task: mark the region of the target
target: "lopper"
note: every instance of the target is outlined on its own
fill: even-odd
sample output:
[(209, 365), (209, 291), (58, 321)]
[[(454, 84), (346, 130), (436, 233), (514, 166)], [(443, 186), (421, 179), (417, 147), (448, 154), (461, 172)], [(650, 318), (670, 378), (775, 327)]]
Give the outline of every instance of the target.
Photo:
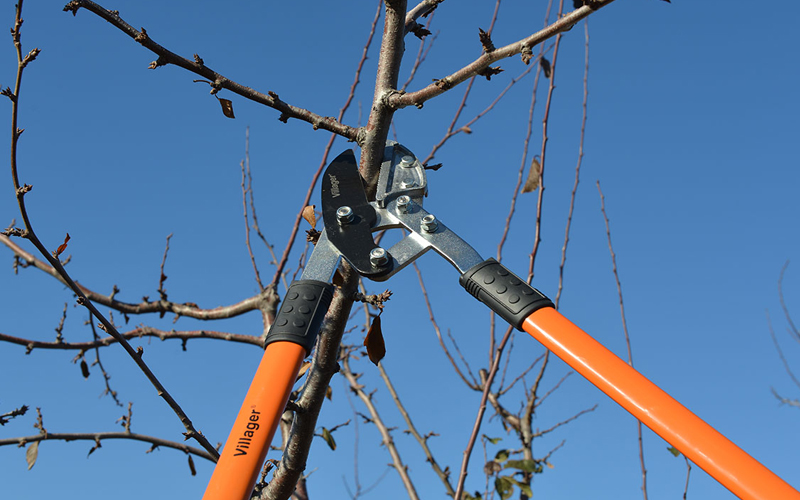
[[(362, 276), (383, 282), (432, 248), (454, 266), (461, 276), (459, 282), (466, 290), (517, 329), (524, 330), (742, 500), (800, 500), (800, 493), (559, 313), (549, 299), (492, 258), (485, 260), (468, 244), (422, 206), (427, 192), (425, 169), (412, 152), (391, 140), (386, 146), (374, 202), (367, 199), (352, 149), (335, 158), (325, 171), (321, 191), (324, 228), (300, 279), (291, 284), (267, 337), (266, 350), (206, 490), (204, 500), (249, 500), (304, 357), (310, 354), (333, 295), (332, 279), (343, 258)], [(388, 250), (377, 245), (371, 233), (390, 228), (403, 228), (408, 234)]]

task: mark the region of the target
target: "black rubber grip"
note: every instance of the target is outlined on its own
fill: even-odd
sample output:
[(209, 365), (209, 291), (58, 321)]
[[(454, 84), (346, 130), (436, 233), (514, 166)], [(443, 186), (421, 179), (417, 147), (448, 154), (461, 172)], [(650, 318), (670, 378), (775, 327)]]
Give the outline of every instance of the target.
[(308, 356), (314, 346), (319, 329), (333, 297), (333, 284), (312, 280), (301, 280), (292, 282), (286, 294), (273, 324), (266, 338), (265, 345), (278, 341), (286, 341), (298, 344), (304, 347)]
[(490, 258), (482, 263), (472, 267), (460, 277), (459, 282), (468, 292), (486, 305), (517, 329), (521, 330), (525, 319), (536, 310), (546, 307), (554, 307), (552, 301), (540, 292), (526, 283), (494, 259)]

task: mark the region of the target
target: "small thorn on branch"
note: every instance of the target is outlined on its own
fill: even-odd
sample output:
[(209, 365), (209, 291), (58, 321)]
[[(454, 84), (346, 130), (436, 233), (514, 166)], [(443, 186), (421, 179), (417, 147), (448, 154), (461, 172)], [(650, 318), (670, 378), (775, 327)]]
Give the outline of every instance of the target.
[(195, 53), (193, 56), (194, 58), (195, 63), (196, 63), (201, 66), (205, 65), (203, 60), (199, 55)]

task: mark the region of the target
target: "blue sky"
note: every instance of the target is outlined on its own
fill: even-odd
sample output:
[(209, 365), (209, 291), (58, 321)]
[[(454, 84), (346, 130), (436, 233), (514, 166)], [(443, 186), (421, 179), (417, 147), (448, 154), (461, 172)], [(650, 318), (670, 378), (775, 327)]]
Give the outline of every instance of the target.
[[(789, 2), (767, 12), (752, 2), (673, 2), (620, 0), (590, 17), (589, 111), (583, 164), (565, 272), (561, 311), (620, 356), (625, 352), (616, 290), (595, 181), (599, 179), (606, 197), (636, 368), (793, 485), (800, 488), (797, 409), (779, 405), (769, 389), (797, 398), (768, 335), (767, 310), (790, 362), (800, 368), (800, 351), (788, 336), (776, 289), (781, 266), (790, 259), (783, 286), (787, 305), (800, 318), (800, 250), (796, 140), (798, 61), (794, 48), (798, 5)], [(43, 52), (26, 71), (21, 100), (20, 180), (35, 187), (26, 199), (34, 225), (48, 247), (55, 248), (69, 231), (70, 272), (80, 282), (104, 294), (119, 285), (123, 301), (156, 294), (165, 237), (174, 232), (165, 272), (170, 299), (211, 307), (239, 301), (258, 291), (244, 242), (239, 165), (248, 125), (255, 194), (262, 230), (281, 251), (329, 136), (299, 121), (278, 122), (278, 112), (222, 92), (232, 100), (237, 119), (226, 119), (206, 86), (178, 67), (146, 69), (153, 55), (100, 19), (83, 10), (73, 19), (57, 3), (26, 3), (23, 45)], [(140, 0), (103, 4), (184, 57), (198, 52), (209, 66), (232, 79), (324, 116), (337, 114), (346, 97), (377, 3), (313, 3), (197, 2)], [(425, 206), (488, 257), (495, 254), (521, 160), (533, 75), (517, 83), (496, 109), (436, 153), (444, 168), (429, 175), (430, 193)], [(148, 455), (142, 442), (109, 442), (87, 459), (90, 443), (43, 442), (36, 466), (27, 472), (23, 449), (0, 447), (0, 490), (6, 499), (37, 499), (56, 491), (68, 498), (201, 497), (213, 466), (196, 459), (198, 475), (191, 477), (183, 454), (165, 449)], [(599, 408), (534, 445), (537, 456), (566, 440), (533, 486), (538, 498), (641, 498), (635, 420), (575, 374), (540, 408), (535, 425), (544, 429), (595, 403)], [(388, 354), (383, 362), (420, 431), (441, 434), (430, 442), (438, 462), (457, 471), (480, 396), (463, 387), (438, 347), (414, 272), (406, 270), (386, 285), (395, 292), (383, 318)], [(75, 353), (36, 351), (26, 357), (21, 346), (0, 344), (0, 414), (22, 404), (41, 408), (49, 432), (111, 431), (125, 410), (98, 396), (104, 388), (97, 369), (86, 381), (71, 360)], [(148, 362), (211, 442), (223, 441), (261, 354), (257, 348), (206, 341), (190, 342), (185, 353), (178, 342), (142, 341)], [(555, 297), (569, 198), (575, 174), (583, 92), (583, 23), (564, 36), (558, 61), (545, 176), (544, 224), (534, 286)], [(0, 334), (52, 340), (65, 302), (69, 303), (64, 336), (72, 342), (89, 339), (86, 318), (60, 283), (30, 268), (13, 275), (9, 250), (0, 248)], [(457, 285), (457, 273), (432, 254), (419, 261), (439, 325), (450, 330), (475, 368), (487, 358), (488, 313)], [(409, 89), (416, 89), (471, 62), (479, 53), (477, 28), (487, 28), (495, 2), (444, 2), (433, 19), (434, 47)], [(134, 401), (133, 431), (178, 440), (182, 427), (119, 348), (111, 347), (101, 357), (123, 402)], [(311, 498), (348, 498), (344, 482), (354, 489), (354, 422), (334, 433), (339, 447), (332, 452), (321, 439), (314, 443), (308, 465)], [(398, 140), (422, 157), (440, 140), (463, 95), (459, 88), (424, 105), (396, 113)], [(376, 396), (423, 498), (446, 497), (396, 412), (372, 364), (356, 367), (377, 390)], [(647, 430), (645, 440), (650, 500), (677, 498), (684, 492), (685, 463), (666, 452), (667, 444)], [(521, 195), (504, 256), (507, 266), (524, 275), (533, 238), (536, 195)], [(493, 38), (498, 46), (518, 40), (541, 27), (544, 5), (503, 1)], [(366, 487), (383, 475), (390, 459), (373, 427), (358, 423), (359, 479)], [(507, 71), (489, 81), (476, 81), (462, 123), (484, 109), (524, 66), (514, 57), (499, 64)], [(318, 425), (330, 428), (353, 417), (343, 380), (336, 376)], [(364, 124), (372, 97), (377, 46), (372, 47), (347, 124)], [(695, 466), (689, 486), (689, 498), (726, 499), (734, 497)], [(510, 370), (522, 368), (543, 351), (531, 338), (516, 336)], [(12, 86), (17, 62), (10, 37), (0, 44), (0, 84)], [(256, 334), (262, 325), (255, 314), (204, 328)], [(391, 469), (369, 495), (374, 498), (405, 498)], [(0, 225), (18, 217), (8, 174), (0, 196)], [(31, 413), (0, 428), (0, 438), (35, 434)], [(481, 450), (473, 456), (467, 490), (484, 490)], [(565, 364), (554, 361), (544, 381), (551, 387), (568, 372)], [(538, 153), (544, 97), (541, 85), (532, 147)], [(401, 82), (405, 80), (419, 45), (409, 36)], [(272, 276), (267, 250), (254, 248), (263, 276)], [(485, 433), (513, 443), (494, 420), (486, 422)], [(131, 318), (170, 329), (172, 318)], [(13, 25), (13, 2), (6, 3), (0, 19)], [(333, 153), (354, 146), (338, 139)], [(175, 328), (201, 327), (182, 318)]]

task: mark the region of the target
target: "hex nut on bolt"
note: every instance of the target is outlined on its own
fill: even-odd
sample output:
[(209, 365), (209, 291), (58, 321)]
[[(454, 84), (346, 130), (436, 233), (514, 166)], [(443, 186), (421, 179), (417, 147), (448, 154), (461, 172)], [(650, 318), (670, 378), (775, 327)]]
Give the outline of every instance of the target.
[(421, 219), (421, 226), (424, 231), (428, 233), (432, 233), (436, 231), (438, 227), (438, 223), (436, 217), (432, 214), (428, 214)]
[(411, 201), (410, 196), (404, 195), (397, 198), (397, 208), (400, 213), (408, 213), (411, 206)]
[(400, 166), (404, 167), (405, 168), (409, 168), (413, 166), (415, 159), (413, 156), (407, 155), (401, 158)]
[(389, 259), (389, 253), (385, 249), (381, 247), (377, 247), (370, 251), (370, 260), (371, 264), (375, 267), (383, 267), (388, 263)]
[(342, 225), (350, 224), (353, 220), (354, 216), (353, 210), (348, 206), (342, 206), (337, 209), (336, 214), (338, 222)]

